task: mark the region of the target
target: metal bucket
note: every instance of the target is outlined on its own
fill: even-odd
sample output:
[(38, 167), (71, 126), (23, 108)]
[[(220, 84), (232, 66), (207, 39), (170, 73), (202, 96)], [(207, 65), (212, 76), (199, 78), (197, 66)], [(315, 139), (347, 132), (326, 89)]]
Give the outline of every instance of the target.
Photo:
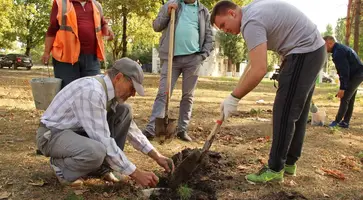
[(62, 80), (58, 78), (35, 78), (30, 81), (31, 87), (36, 109), (41, 110), (46, 110), (52, 101), (56, 94), (60, 91), (61, 87)]

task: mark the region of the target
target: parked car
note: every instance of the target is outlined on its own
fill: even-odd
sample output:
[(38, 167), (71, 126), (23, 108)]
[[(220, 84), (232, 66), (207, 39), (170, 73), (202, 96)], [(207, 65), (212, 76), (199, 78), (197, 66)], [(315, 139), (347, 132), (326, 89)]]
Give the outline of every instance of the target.
[(0, 64), (2, 60), (6, 55), (4, 54), (0, 54)]
[(32, 62), (31, 58), (25, 55), (17, 54), (9, 54), (2, 58), (2, 59), (0, 62), (0, 68), (7, 67), (8, 67), (15, 70), (16, 69), (19, 67), (26, 67), (28, 71), (29, 70), (30, 70), (33, 65)]

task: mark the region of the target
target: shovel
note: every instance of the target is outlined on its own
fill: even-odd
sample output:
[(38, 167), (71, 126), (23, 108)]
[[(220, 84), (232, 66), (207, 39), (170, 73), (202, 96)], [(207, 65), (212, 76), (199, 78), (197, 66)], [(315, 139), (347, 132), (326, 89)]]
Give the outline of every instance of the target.
[(174, 46), (175, 14), (175, 9), (172, 9), (171, 12), (170, 26), (169, 41), (168, 63), (167, 78), (167, 84), (165, 93), (166, 95), (165, 113), (164, 118), (156, 118), (155, 125), (155, 131), (156, 139), (160, 142), (158, 143), (163, 144), (165, 142), (170, 142), (173, 138), (175, 134), (176, 126), (176, 119), (173, 119), (169, 118), (168, 107), (169, 107), (171, 92), (171, 83), (172, 69), (172, 65), (174, 54)]
[[(216, 134), (220, 131), (220, 128), (224, 119), (223, 113), (218, 121), (217, 120), (202, 149), (201, 150), (196, 148), (178, 165), (171, 176), (169, 183), (169, 187), (173, 189), (175, 189), (183, 182), (189, 179), (189, 178), (193, 171), (195, 171), (199, 166), (205, 156), (205, 155), (211, 146)], [(251, 63), (248, 63), (245, 71), (241, 77), (239, 81), (243, 81), (251, 67)]]
[(198, 168), (203, 159), (210, 148), (215, 138), (215, 136), (220, 130), (220, 128), (223, 122), (223, 116), (220, 116), (222, 117), (218, 120), (217, 120), (211, 132), (207, 138), (202, 149), (201, 150), (196, 148), (177, 166), (174, 172), (171, 176), (169, 183), (169, 187), (173, 189), (175, 189), (183, 182), (189, 179), (191, 174)]

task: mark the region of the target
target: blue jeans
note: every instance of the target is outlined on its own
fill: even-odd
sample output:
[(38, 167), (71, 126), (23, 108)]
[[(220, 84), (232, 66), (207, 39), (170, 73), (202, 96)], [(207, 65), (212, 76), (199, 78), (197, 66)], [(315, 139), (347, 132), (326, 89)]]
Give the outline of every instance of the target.
[(78, 62), (74, 63), (74, 66), (70, 63), (66, 63), (58, 61), (53, 58), (54, 75), (57, 79), (58, 78), (62, 79), (62, 88), (63, 88), (70, 83), (75, 80), (86, 76), (94, 76), (98, 74), (100, 74), (100, 63), (96, 55), (90, 54), (80, 54)]

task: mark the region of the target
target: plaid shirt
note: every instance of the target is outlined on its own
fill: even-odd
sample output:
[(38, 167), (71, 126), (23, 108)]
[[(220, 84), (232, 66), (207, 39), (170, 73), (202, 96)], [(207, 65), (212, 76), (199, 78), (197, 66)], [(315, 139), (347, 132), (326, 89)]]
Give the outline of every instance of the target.
[[(108, 99), (107, 99), (105, 91), (101, 83), (94, 78), (90, 77), (81, 78), (74, 81), (59, 92), (41, 118), (41, 122), (46, 125), (46, 127), (52, 130), (64, 130), (69, 129), (75, 131), (84, 130), (90, 138), (100, 142), (107, 148), (107, 152), (106, 161), (110, 164), (111, 168), (124, 174), (129, 175), (134, 172), (136, 168), (134, 164), (129, 161), (124, 153), (116, 144), (115, 140), (110, 136), (110, 132), (107, 120), (107, 112), (106, 108), (107, 102), (111, 100), (115, 97), (114, 90), (111, 80), (108, 76), (103, 76), (107, 87)], [(138, 127), (134, 121), (132, 120), (128, 133), (127, 138), (134, 148), (146, 154), (154, 148)], [(114, 108), (116, 105), (110, 106)]]

